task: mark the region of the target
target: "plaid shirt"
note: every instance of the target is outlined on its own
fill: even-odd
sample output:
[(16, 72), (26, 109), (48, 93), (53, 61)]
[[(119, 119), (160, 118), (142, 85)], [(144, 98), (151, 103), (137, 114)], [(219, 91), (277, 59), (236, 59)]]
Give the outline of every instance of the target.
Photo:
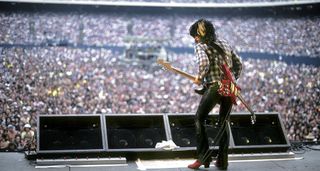
[[(198, 73), (198, 77), (201, 81), (203, 83), (212, 83), (215, 81), (220, 81), (223, 77), (223, 73), (220, 68), (221, 64), (225, 63), (224, 56), (220, 54), (219, 54), (217, 50), (211, 47), (208, 47), (206, 44), (202, 43), (198, 43), (195, 47), (196, 60), (199, 66)], [(235, 78), (236, 79), (238, 79), (240, 75), (242, 68), (242, 64), (239, 56), (235, 53), (227, 42), (222, 40), (217, 40), (216, 43), (221, 47), (222, 47), (225, 52), (226, 55), (225, 55), (227, 63)]]

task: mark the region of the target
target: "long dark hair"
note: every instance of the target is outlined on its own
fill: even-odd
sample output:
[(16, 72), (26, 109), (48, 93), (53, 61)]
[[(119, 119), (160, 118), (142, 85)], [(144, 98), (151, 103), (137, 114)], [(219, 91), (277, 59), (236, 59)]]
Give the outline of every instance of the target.
[(190, 26), (189, 30), (189, 34), (193, 37), (199, 36), (202, 43), (204, 43), (210, 46), (218, 51), (219, 53), (224, 55), (225, 53), (224, 49), (217, 44), (217, 37), (215, 32), (215, 28), (211, 22), (207, 20), (203, 19), (200, 19)]

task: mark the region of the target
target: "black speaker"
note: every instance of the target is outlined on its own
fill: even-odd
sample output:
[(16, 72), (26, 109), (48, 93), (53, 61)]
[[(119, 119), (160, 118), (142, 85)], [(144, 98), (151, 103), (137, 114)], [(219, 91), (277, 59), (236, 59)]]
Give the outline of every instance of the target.
[(288, 142), (284, 133), (283, 127), (280, 118), (278, 114), (274, 113), (275, 114), (257, 114), (257, 119), (256, 117), (257, 122), (253, 125), (251, 124), (250, 115), (231, 115), (230, 124), (234, 142), (234, 146), (255, 146), (260, 145), (258, 146), (277, 145), (288, 145)]
[[(176, 144), (177, 145), (181, 147), (194, 147), (197, 145), (195, 125), (194, 124), (194, 115), (180, 114), (178, 115), (168, 115), (169, 122), (171, 133), (172, 139)], [(218, 132), (219, 128), (217, 125), (218, 121), (217, 119), (218, 119), (217, 115), (209, 115), (205, 122), (206, 124), (206, 128), (208, 137), (209, 145), (212, 146), (214, 145), (214, 141), (213, 141), (215, 137)]]
[(63, 152), (68, 151), (90, 151), (103, 150), (103, 137), (101, 123), (101, 116), (99, 115), (40, 115), (38, 119), (38, 128), (39, 132), (38, 141), (38, 152), (47, 152), (51, 151), (55, 152), (59, 151)]
[(157, 142), (161, 142), (163, 140), (167, 140), (166, 132), (164, 122), (163, 115), (143, 115), (131, 114), (125, 115), (105, 115), (107, 135), (108, 149), (133, 149), (150, 148), (154, 149)]

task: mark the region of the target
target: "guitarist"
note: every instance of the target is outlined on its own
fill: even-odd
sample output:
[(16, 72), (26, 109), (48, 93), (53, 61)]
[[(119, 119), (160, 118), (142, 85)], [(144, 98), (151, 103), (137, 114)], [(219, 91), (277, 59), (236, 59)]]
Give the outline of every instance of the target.
[(196, 60), (198, 65), (198, 73), (194, 82), (195, 84), (202, 85), (206, 88), (202, 95), (195, 117), (195, 121), (197, 142), (197, 155), (198, 159), (192, 164), (188, 165), (188, 168), (197, 169), (202, 165), (208, 168), (212, 158), (206, 154), (209, 148), (208, 140), (205, 125), (205, 121), (208, 116), (209, 112), (213, 109), (216, 104), (220, 104), (219, 117), (219, 125), (222, 130), (221, 138), (217, 142), (219, 145), (217, 160), (214, 164), (219, 169), (223, 170), (227, 169), (228, 165), (229, 132), (227, 124), (232, 107), (232, 102), (230, 96), (222, 96), (217, 92), (221, 85), (221, 81), (224, 77), (223, 71), (220, 68), (222, 64), (226, 64), (232, 72), (235, 79), (239, 78), (242, 68), (242, 64), (240, 58), (226, 42), (217, 38), (213, 24), (209, 20), (201, 19), (192, 24), (189, 30), (190, 35), (194, 38), (196, 44), (195, 49)]

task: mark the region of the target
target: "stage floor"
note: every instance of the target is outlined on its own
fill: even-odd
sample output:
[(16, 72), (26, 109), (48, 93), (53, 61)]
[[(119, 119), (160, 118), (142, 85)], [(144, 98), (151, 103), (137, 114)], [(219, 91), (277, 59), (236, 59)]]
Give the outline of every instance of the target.
[[(158, 170), (175, 171), (188, 171), (192, 170), (186, 167), (189, 163), (195, 161), (192, 159), (178, 159), (156, 160), (146, 160), (128, 161), (127, 164), (112, 165), (98, 166), (79, 166), (75, 165), (71, 166), (66, 166), (64, 165), (52, 167), (42, 166), (36, 166), (34, 161), (30, 161), (24, 158), (24, 153), (12, 153), (0, 152), (0, 171), (129, 171), (150, 170), (154, 171)], [(228, 171), (271, 171), (315, 171), (320, 170), (320, 151), (316, 150), (308, 150), (304, 152), (298, 151), (302, 154), (296, 154), (295, 157), (296, 159), (287, 160), (261, 161), (242, 161), (230, 160)], [(218, 170), (212, 165), (209, 169), (200, 168), (200, 170)]]

